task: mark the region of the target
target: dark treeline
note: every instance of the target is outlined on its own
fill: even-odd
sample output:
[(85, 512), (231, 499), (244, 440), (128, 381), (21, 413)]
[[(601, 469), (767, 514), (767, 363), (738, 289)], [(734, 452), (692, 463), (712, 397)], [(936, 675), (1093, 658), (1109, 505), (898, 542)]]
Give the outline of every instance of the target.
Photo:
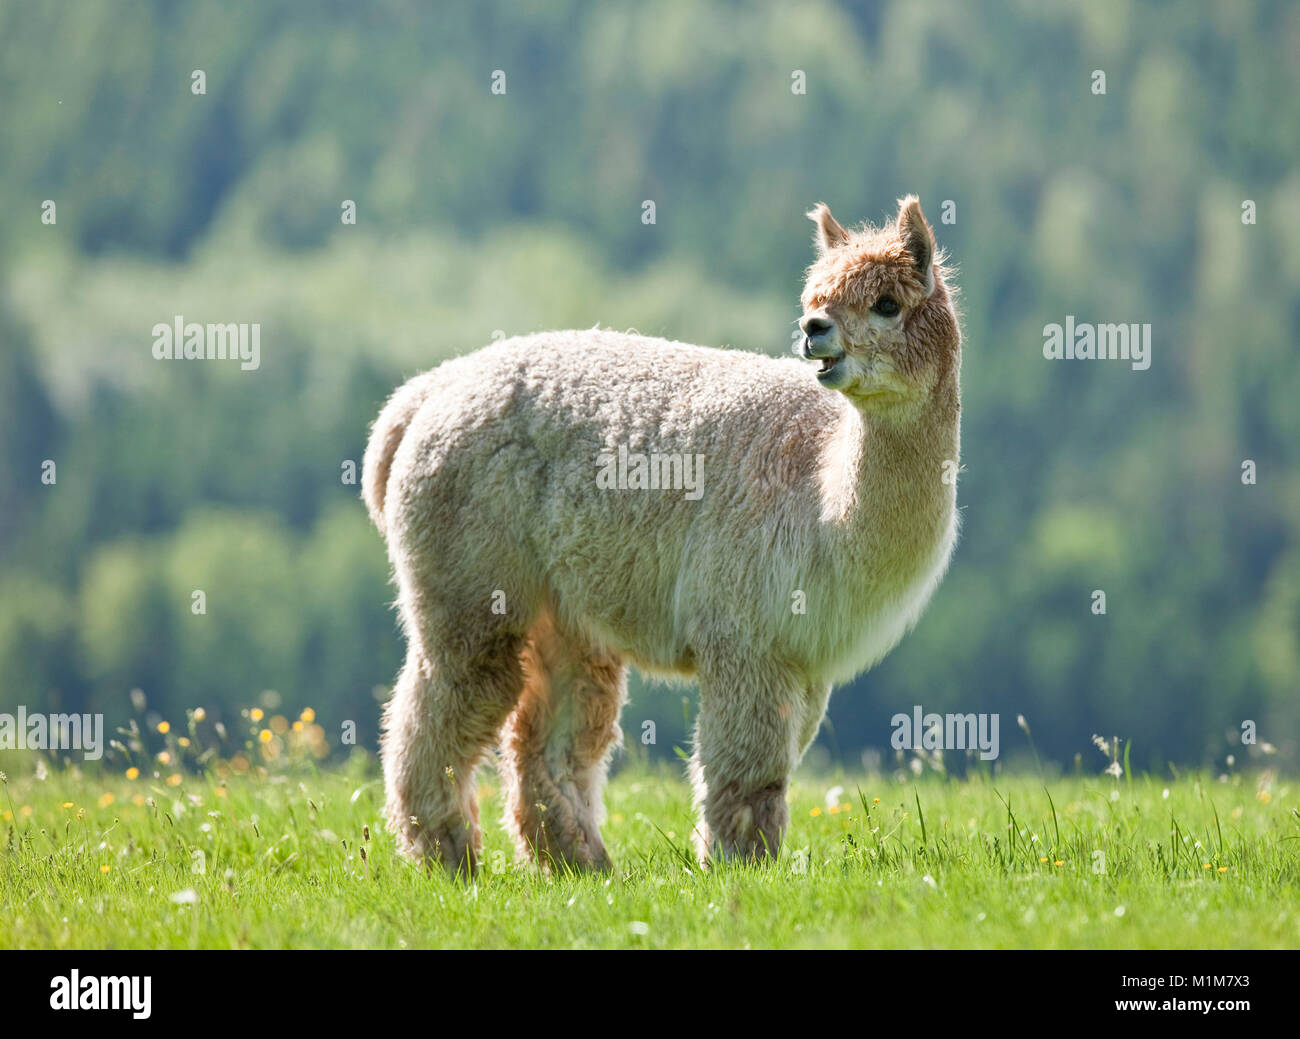
[[(965, 331), (962, 538), (951, 572), (915, 632), (878, 668), (835, 696), (821, 747), (842, 761), (887, 744), (896, 711), (1000, 712), (1003, 758), (1028, 752), (1021, 713), (1044, 760), (1103, 768), (1092, 734), (1131, 741), (1134, 766), (1196, 765), (1278, 749), (1273, 761), (1294, 766), (1300, 747), (1300, 374), (1294, 330), (1300, 322), (1300, 9), (1291, 4), (738, 4), (716, 0), (649, 4), (197, 3), (34, 4), (0, 2), (0, 443), (0, 708), (88, 709), (125, 719), (135, 687), (162, 718), (201, 705), (218, 718), (275, 692), (285, 711), (311, 706), (332, 740), (345, 719), (373, 742), (380, 700), (401, 659), (385, 557), (352, 483), (369, 421), (401, 378), (504, 334), (595, 323), (772, 353), (788, 350), (811, 230), (802, 212), (824, 199), (845, 222), (885, 217), (899, 195), (915, 190), (959, 272)], [(260, 364), (154, 360), (152, 328), (175, 320), (259, 324)], [(1151, 365), (1045, 359), (1044, 326), (1075, 321), (1151, 325)], [(638, 683), (624, 723), (632, 745), (653, 719), (659, 755), (686, 737), (683, 691)], [(1247, 720), (1259, 743), (1240, 746)]]

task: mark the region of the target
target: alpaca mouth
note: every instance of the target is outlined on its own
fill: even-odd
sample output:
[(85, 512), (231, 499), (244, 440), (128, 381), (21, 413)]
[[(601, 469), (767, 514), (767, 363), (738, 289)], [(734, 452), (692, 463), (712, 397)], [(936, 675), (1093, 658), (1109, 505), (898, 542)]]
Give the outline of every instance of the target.
[(805, 360), (819, 362), (814, 375), (824, 383), (835, 376), (837, 365), (846, 358), (845, 352), (838, 344), (815, 340), (805, 337), (795, 352)]
[(820, 363), (816, 372), (816, 376), (821, 379), (831, 374), (837, 365), (843, 358), (842, 356), (834, 357), (829, 357), (819, 358)]

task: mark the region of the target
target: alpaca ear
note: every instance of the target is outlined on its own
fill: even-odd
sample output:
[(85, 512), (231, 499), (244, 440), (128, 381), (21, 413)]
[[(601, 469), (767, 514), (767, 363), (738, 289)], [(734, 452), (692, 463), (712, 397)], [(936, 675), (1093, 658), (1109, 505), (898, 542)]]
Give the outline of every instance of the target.
[(934, 286), (933, 266), (935, 249), (934, 235), (922, 212), (917, 196), (910, 195), (900, 200), (897, 226), (898, 234), (917, 269), (924, 279), (927, 293), (932, 291)]
[(805, 215), (816, 224), (815, 238), (818, 254), (822, 255), (831, 250), (846, 243), (850, 235), (833, 216), (829, 207), (824, 203), (819, 203)]

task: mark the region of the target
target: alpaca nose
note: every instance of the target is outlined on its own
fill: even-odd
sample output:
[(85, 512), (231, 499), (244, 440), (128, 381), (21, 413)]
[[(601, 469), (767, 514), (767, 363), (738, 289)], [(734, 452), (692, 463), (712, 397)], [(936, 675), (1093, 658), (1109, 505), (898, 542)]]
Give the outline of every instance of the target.
[(827, 318), (818, 316), (805, 317), (800, 323), (800, 327), (809, 340), (828, 333), (834, 328), (833, 322)]

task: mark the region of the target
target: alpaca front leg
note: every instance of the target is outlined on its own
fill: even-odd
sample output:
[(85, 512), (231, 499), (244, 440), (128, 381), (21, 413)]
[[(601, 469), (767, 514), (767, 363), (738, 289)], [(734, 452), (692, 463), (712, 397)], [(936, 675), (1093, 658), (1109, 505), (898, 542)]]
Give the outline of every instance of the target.
[(742, 669), (715, 669), (711, 676), (701, 669), (701, 704), (690, 771), (699, 819), (695, 845), (702, 861), (710, 856), (756, 860), (776, 858), (789, 819), (786, 795), (790, 774), (796, 764), (803, 711), (802, 688), (774, 669), (766, 671), (750, 667)]

